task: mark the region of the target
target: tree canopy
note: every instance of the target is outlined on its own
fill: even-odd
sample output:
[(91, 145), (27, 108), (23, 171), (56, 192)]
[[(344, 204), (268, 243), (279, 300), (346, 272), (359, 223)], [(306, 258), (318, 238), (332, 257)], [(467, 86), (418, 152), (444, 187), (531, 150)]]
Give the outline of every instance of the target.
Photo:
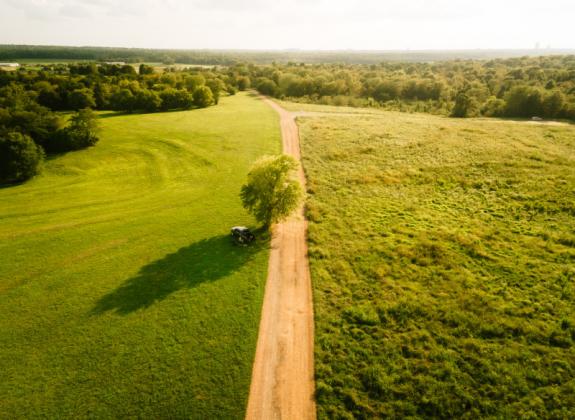
[(260, 222), (267, 226), (285, 219), (298, 207), (303, 197), (303, 191), (301, 185), (295, 178), (295, 172), (298, 167), (297, 161), (292, 157), (285, 155), (271, 156), (262, 158), (253, 165), (248, 175), (248, 182), (242, 187), (240, 196), (244, 207)]
[(28, 136), (17, 132), (0, 133), (0, 183), (15, 183), (24, 181), (36, 175), (43, 158), (43, 152), (41, 148), (35, 144), (33, 140)]

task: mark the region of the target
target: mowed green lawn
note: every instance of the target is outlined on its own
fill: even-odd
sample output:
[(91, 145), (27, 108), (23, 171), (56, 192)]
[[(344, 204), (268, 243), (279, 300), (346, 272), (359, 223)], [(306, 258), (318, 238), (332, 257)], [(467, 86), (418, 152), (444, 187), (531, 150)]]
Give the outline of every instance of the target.
[[(316, 116), (299, 120), (303, 142), (303, 156), (310, 194), (308, 205), (310, 255), (316, 318), (316, 369), (319, 418), (575, 418), (575, 127), (488, 120), (460, 120), (430, 116), (370, 111), (364, 115)], [(306, 106), (309, 111), (324, 111), (323, 107)]]
[(23, 185), (0, 189), (0, 418), (243, 418), (248, 392), (267, 268), (268, 242), (264, 236), (254, 247), (241, 248), (231, 245), (228, 228), (239, 223), (254, 226), (255, 222), (242, 208), (238, 193), (252, 162), (262, 155), (280, 152), (279, 127), (276, 114), (258, 99), (242, 94), (222, 99), (219, 106), (201, 110), (125, 116), (103, 115), (101, 140), (97, 147), (48, 160), (42, 175)]

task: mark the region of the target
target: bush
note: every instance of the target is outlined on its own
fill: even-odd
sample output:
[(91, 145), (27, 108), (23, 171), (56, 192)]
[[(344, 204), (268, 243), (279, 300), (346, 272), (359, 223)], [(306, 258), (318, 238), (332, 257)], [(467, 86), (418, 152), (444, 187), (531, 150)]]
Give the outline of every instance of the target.
[(477, 100), (464, 92), (459, 92), (456, 97), (455, 104), (451, 113), (452, 117), (462, 118), (473, 117), (478, 115), (479, 107)]
[(133, 103), (132, 108), (135, 110), (139, 110), (149, 112), (155, 112), (161, 107), (162, 101), (160, 97), (156, 92), (146, 89), (142, 89), (137, 91), (133, 99)]
[(543, 101), (544, 99), (542, 91), (536, 88), (528, 86), (518, 86), (511, 89), (505, 96), (506, 103), (505, 114), (509, 117), (519, 117), (528, 118), (536, 116), (543, 116)]
[(555, 118), (563, 116), (566, 108), (566, 99), (564, 94), (561, 91), (555, 90), (546, 95), (543, 101), (543, 115), (548, 118)]
[(0, 89), (0, 130), (7, 132), (18, 132), (30, 136), (38, 145), (44, 145), (53, 133), (61, 127), (62, 123), (61, 118), (47, 108), (40, 105), (34, 101), (27, 95), (22, 86), (13, 84)]
[(260, 78), (257, 82), (256, 88), (261, 94), (270, 96), (274, 97), (278, 96), (279, 92), (279, 89), (275, 82), (267, 78)]
[(10, 132), (8, 133), (0, 134), (0, 183), (13, 183), (25, 181), (38, 173), (40, 165), (43, 159), (43, 151), (29, 136), (16, 132)]
[(240, 91), (244, 91), (250, 88), (251, 84), (250, 78), (246, 76), (240, 76), (236, 79), (237, 83), (237, 86)]
[(190, 109), (195, 102), (192, 97), (186, 90), (180, 90), (169, 88), (160, 92), (160, 97), (162, 102), (161, 106), (163, 110), (176, 109)]
[(124, 88), (117, 91), (112, 94), (109, 102), (114, 110), (132, 112), (134, 109), (134, 97), (133, 93), (128, 89)]
[(225, 84), (222, 80), (218, 79), (211, 79), (207, 80), (206, 85), (211, 91), (213, 96), (213, 102), (217, 105), (219, 102), (220, 94), (225, 88)]
[(149, 75), (154, 73), (154, 67), (141, 63), (139, 67), (139, 74), (142, 75)]
[(64, 152), (78, 150), (86, 148), (95, 145), (99, 139), (97, 135), (98, 128), (97, 121), (97, 117), (95, 113), (89, 109), (85, 109), (80, 111), (74, 116), (71, 119), (70, 125), (63, 129), (57, 131), (51, 140), (47, 143), (46, 148), (48, 152)]
[(214, 100), (212, 92), (209, 87), (205, 86), (201, 86), (194, 91), (193, 96), (193, 102), (197, 107), (204, 108), (214, 104)]
[(506, 104), (504, 100), (494, 97), (490, 97), (484, 105), (482, 109), (482, 114), (488, 117), (500, 117), (504, 116)]
[(87, 108), (92, 108), (96, 107), (96, 102), (93, 93), (92, 89), (83, 88), (85, 89), (77, 89), (71, 92), (68, 97), (68, 105), (71, 109), (76, 110)]

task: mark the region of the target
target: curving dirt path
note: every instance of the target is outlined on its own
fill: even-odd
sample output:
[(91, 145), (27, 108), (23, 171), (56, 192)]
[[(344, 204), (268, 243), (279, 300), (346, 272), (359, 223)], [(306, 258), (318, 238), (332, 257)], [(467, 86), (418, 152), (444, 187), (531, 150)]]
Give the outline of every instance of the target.
[[(303, 420), (316, 418), (316, 410), (314, 398), (313, 343), (314, 335), (312, 291), (307, 253), (306, 233), (307, 227), (302, 206), (297, 213), (285, 221), (274, 226), (271, 247), (268, 272), (249, 397), (246, 419), (292, 419)], [(283, 152), (300, 160), (299, 134), (294, 115), (267, 98), (262, 97), (263, 101), (277, 111), (280, 117), (283, 147)], [(301, 166), (298, 175), (303, 186), (305, 186), (305, 176)]]

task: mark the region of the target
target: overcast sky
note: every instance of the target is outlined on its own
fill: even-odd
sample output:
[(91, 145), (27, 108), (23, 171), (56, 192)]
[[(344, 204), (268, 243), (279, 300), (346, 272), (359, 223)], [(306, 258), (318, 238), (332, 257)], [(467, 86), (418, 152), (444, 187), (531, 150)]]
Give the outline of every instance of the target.
[(534, 48), (537, 43), (542, 47), (575, 48), (575, 0), (290, 0), (286, 1), (252, 0), (0, 0), (0, 44), (85, 45), (163, 48), (320, 49), (367, 49), (371, 50), (412, 49)]

